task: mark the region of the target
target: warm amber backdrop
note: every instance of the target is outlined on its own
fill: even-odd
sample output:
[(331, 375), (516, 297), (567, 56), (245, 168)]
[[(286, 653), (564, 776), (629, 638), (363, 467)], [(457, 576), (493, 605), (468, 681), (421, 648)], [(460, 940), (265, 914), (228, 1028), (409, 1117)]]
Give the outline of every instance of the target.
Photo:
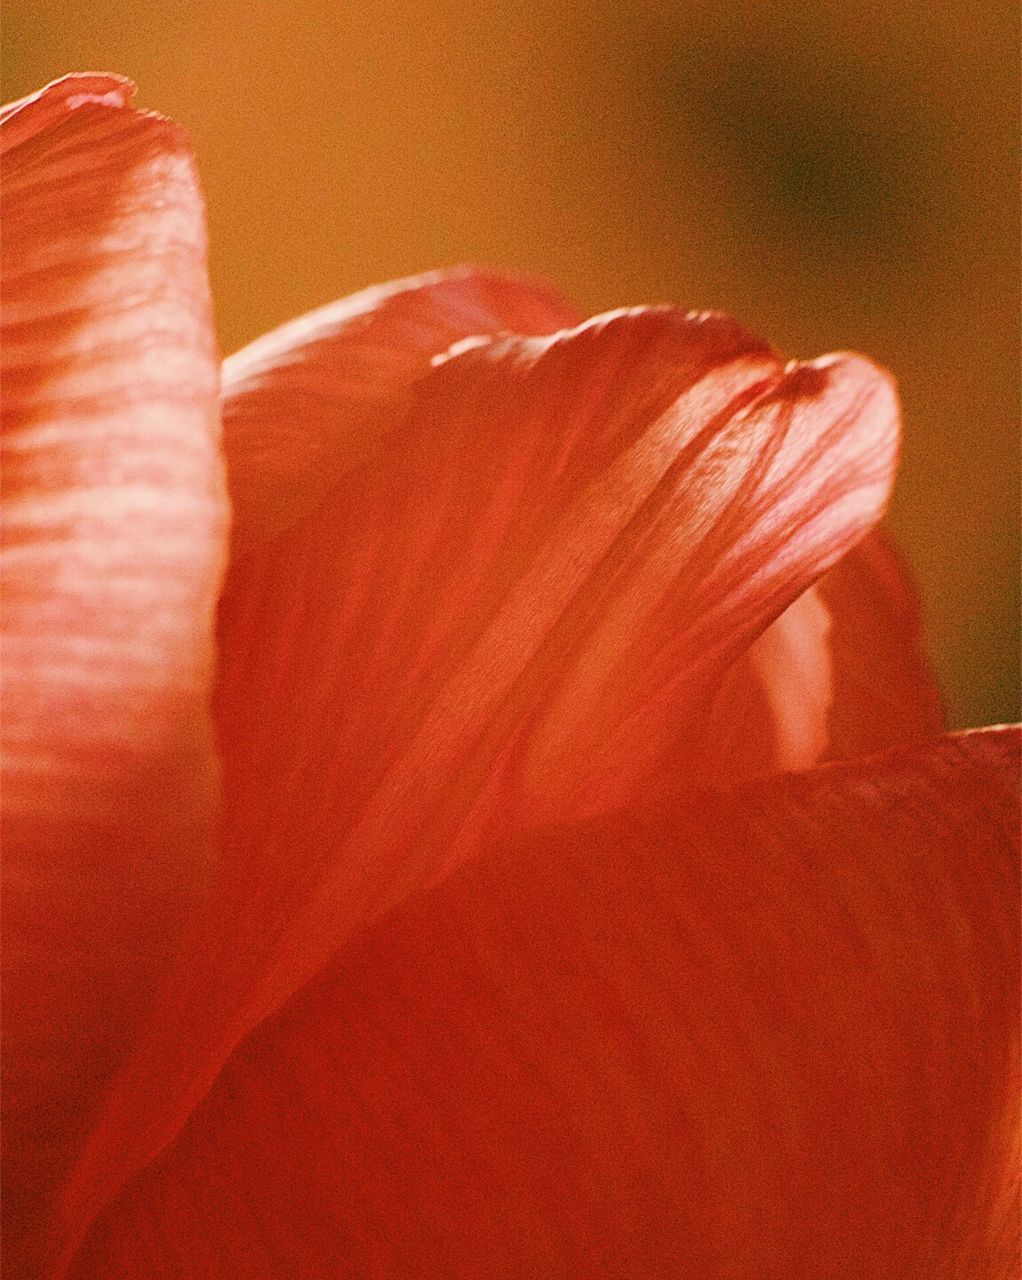
[(91, 0), (6, 0), (4, 90), (10, 99), (70, 69), (121, 70), (141, 83), (141, 101), (182, 120), (192, 131), (208, 193), (214, 290), (225, 351), (295, 313), (372, 281), (468, 259), (549, 275), (591, 310), (629, 302), (668, 300), (729, 309), (793, 354), (811, 355), (835, 347), (862, 348), (890, 366), (900, 378), (906, 413), (905, 463), (892, 520), (921, 581), (934, 654), (956, 725), (1018, 716), (1018, 254), (1016, 18), (1000, 0), (825, 0), (818, 4), (658, 3), (653, 0), (377, 0), (370, 4), (316, 0), (160, 0), (146, 4)]

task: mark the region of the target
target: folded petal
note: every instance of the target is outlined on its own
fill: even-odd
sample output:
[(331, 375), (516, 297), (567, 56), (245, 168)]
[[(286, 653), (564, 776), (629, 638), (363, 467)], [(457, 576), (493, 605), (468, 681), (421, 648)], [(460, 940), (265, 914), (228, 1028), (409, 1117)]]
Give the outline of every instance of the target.
[(202, 203), (187, 143), (170, 122), (128, 108), (131, 85), (112, 76), (69, 77), (6, 110), (3, 119), (3, 548), (4, 1055), (5, 1245), (12, 1273), (21, 1265), (18, 1242), (76, 1144), (115, 1066), (122, 1058), (181, 929), (183, 916), (212, 850), (218, 786), (207, 705), (213, 656), (212, 619), (224, 552), (226, 515), (218, 447), (217, 362), (207, 291)]
[(315, 311), (277, 329), (226, 360), (223, 366), (223, 416), (233, 514), (235, 555), (292, 525), (316, 507), (345, 473), (376, 455), (407, 407), (412, 387), (429, 369), (431, 360), (462, 339), (506, 331), (539, 335), (577, 324), (580, 317), (546, 285), (468, 267), (414, 277), (371, 288)]
[(679, 785), (690, 785), (693, 779), (724, 785), (781, 771), (807, 769), (825, 759), (853, 759), (934, 736), (944, 727), (940, 698), (922, 648), (918, 603), (906, 572), (888, 536), (875, 530), (786, 610), (731, 666), (718, 691), (698, 742), (673, 763)]
[(833, 618), (824, 604), (817, 584), (798, 597), (726, 670), (707, 713), (695, 724), (691, 736), (678, 742), (677, 754), (660, 772), (661, 795), (699, 785), (731, 785), (780, 772), (809, 769), (823, 759), (829, 743), (833, 696), (832, 639)]
[(542, 820), (604, 811), (658, 784), (660, 763), (697, 724), (725, 665), (875, 522), (887, 498), (897, 439), (897, 412), (888, 379), (865, 361), (849, 355), (784, 368), (770, 350), (724, 317), (657, 310), (616, 313), (546, 339), (504, 338), (458, 346), (412, 389), (412, 405), (376, 457), (339, 475), (329, 495), (297, 522), (233, 562), (222, 598), (219, 630), (222, 658), (214, 704), (225, 769), (225, 852), (205, 921), (162, 1018), (112, 1099), (73, 1194), (95, 1197), (167, 1142), (211, 1084), (234, 1044), (304, 983), (353, 933), (409, 894), (441, 878), (484, 842)]
[(828, 759), (853, 758), (931, 736), (943, 729), (943, 712), (939, 692), (923, 651), (918, 600), (901, 558), (888, 537), (877, 532), (858, 545), (819, 582), (819, 593), (833, 620), (831, 639), (834, 691), (829, 727)]
[(381, 458), (344, 476), (314, 515), (233, 566), (220, 608), (223, 661), (215, 705), (225, 756), (230, 856), (242, 875), (255, 920), (281, 920), (309, 947), (307, 924), (294, 925), (294, 909), (316, 897), (330, 922), (322, 942), (336, 938), (338, 901), (353, 925), (448, 865), (460, 845), (486, 829), (603, 809), (629, 798), (635, 780), (653, 772), (670, 738), (686, 730), (726, 663), (869, 527), (886, 501), (897, 431), (895, 406), (886, 380), (864, 361), (850, 356), (782, 370), (771, 353), (723, 318), (655, 311), (617, 314), (549, 340), (508, 339), (457, 353), (418, 386), (415, 404)]
[(1018, 732), (992, 731), (939, 740), (925, 749), (783, 778), (734, 792), (692, 796), (659, 825), (616, 819), (541, 831), (485, 856), (376, 923), (285, 1009), (245, 1041), (173, 1147), (135, 1180), (95, 1228), (72, 1273), (77, 1280), (203, 1276), (250, 1280), (418, 1277), (684, 1277), (688, 1280), (843, 1280), (848, 1276), (906, 1280), (1012, 1280), (1018, 1273)]

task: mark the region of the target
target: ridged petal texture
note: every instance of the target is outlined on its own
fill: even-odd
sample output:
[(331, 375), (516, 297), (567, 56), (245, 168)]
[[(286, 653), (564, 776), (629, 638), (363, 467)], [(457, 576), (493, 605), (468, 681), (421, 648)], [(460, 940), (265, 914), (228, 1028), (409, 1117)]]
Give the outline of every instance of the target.
[(483, 834), (607, 809), (636, 796), (706, 701), (725, 665), (875, 522), (886, 501), (896, 445), (898, 413), (886, 378), (852, 356), (782, 368), (771, 353), (724, 318), (656, 310), (614, 314), (544, 339), (508, 338), (457, 348), (413, 389), (414, 403), (378, 458), (339, 476), (327, 499), (305, 518), (232, 566), (219, 613), (223, 660), (215, 703), (228, 793), (228, 863), (247, 885), (258, 865), (260, 894), (246, 893), (247, 904), (262, 930), (257, 943), (259, 976), (288, 970), (287, 987), (304, 952), (311, 971), (341, 935), (449, 868)]
[(73, 1273), (77, 1280), (246, 1280), (432, 1277), (506, 1280), (658, 1276), (692, 1280), (977, 1280), (1013, 1280), (1018, 1273), (1018, 731), (992, 731), (939, 739), (920, 749), (778, 778), (729, 792), (690, 795), (654, 822), (616, 817), (539, 831), (491, 850), (361, 932), (292, 1004), (243, 1043), (174, 1146), (135, 1180), (95, 1229)]
[(261, 338), (223, 363), (223, 396), (225, 439), (229, 460), (236, 554), (286, 528), (319, 505), (346, 471), (379, 454), (409, 405), (413, 385), (429, 371), (431, 362), (459, 340), (497, 333), (544, 334), (577, 324), (581, 317), (546, 285), (470, 268), (415, 277), (373, 287), (307, 314)]
[[(125, 1175), (171, 1139), (242, 1037), (285, 1002), (358, 931), (406, 898), (441, 880), (482, 845), (543, 821), (581, 817), (658, 799), (663, 762), (690, 749), (688, 738), (712, 698), (722, 672), (763, 629), (874, 525), (887, 501), (897, 446), (897, 405), (887, 377), (858, 356), (787, 365), (725, 317), (657, 309), (615, 313), (545, 337), (470, 337), (434, 359), (427, 375), (397, 389), (410, 400), (399, 422), (366, 419), (371, 448), (355, 460), (336, 435), (308, 452), (331, 460), (333, 484), (318, 503), (298, 503), (296, 518), (268, 537), (255, 483), (239, 509), (258, 513), (253, 541), (240, 524), (220, 610), (221, 667), (213, 706), (225, 765), (225, 858), (177, 985), (111, 1102), (72, 1193), (83, 1221)], [(231, 367), (226, 418), (243, 421), (243, 406), (229, 403), (232, 386), (267, 394), (241, 355)], [(552, 327), (561, 317), (494, 282), (514, 319), (524, 310)], [(467, 292), (463, 278), (440, 289), (449, 311)], [(281, 473), (290, 485), (296, 469), (284, 450)], [(259, 471), (242, 449), (246, 484)], [(273, 342), (255, 348), (257, 375)], [(226, 439), (230, 473), (238, 436)]]
[(216, 759), (207, 707), (213, 661), (212, 619), (225, 550), (226, 506), (218, 444), (217, 371), (206, 278), (204, 212), (188, 147), (175, 125), (128, 107), (132, 86), (111, 76), (69, 77), (4, 111), (0, 134), (3, 146), (3, 540), (4, 1062), (5, 1266), (29, 1275), (30, 1235), (150, 1002), (211, 861), (218, 804)]
[[(926, 737), (940, 724), (909, 588), (875, 525), (887, 501), (897, 448), (897, 404), (887, 376), (854, 355), (789, 365), (724, 317), (659, 308), (614, 313), (586, 323), (542, 285), (468, 268), (400, 281), (328, 306), (266, 337), (224, 364), (221, 402), (233, 519), (230, 571), (219, 604), (214, 752), (210, 737), (211, 619), (226, 538), (201, 204), (186, 142), (168, 121), (131, 110), (126, 81), (80, 75), (4, 109), (5, 828), (7, 1265), (30, 1277), (71, 1259), (95, 1215), (110, 1206), (74, 1265), (81, 1276), (196, 1276), (784, 1274), (784, 1259), (853, 1260), (880, 1208), (848, 1161), (890, 1159), (889, 1181), (938, 1148), (932, 1105), (947, 1081), (935, 1071), (913, 1112), (897, 1075), (937, 1016), (911, 966), (885, 984), (866, 966), (837, 1026), (842, 1053), (856, 1028), (895, 1050), (887, 1077), (871, 1050), (844, 1122), (823, 1075), (799, 1096), (790, 1062), (807, 1044), (829, 1068), (824, 1014), (838, 997), (817, 936), (857, 937), (870, 911), (834, 906), (857, 855), (876, 856), (877, 954), (918, 953), (903, 858), (953, 836), (979, 871), (973, 898), (938, 877), (933, 912), (960, 922), (933, 950), (932, 977), (953, 996), (976, 978), (959, 952), (973, 929), (979, 963), (997, 958), (1001, 882), (987, 864), (1003, 852), (1006, 739), (971, 739), (917, 755), (733, 793), (737, 781)], [(993, 1228), (1000, 1173), (993, 1058), (977, 1053), (979, 1086), (945, 1134), (959, 1163), (930, 1197), (901, 1188), (914, 1230), (882, 1237), (876, 1257), (932, 1261), (950, 1239), (955, 1267), (1013, 1258), (1011, 1232)], [(789, 1018), (787, 912), (798, 953), (829, 995)], [(870, 1080), (892, 1087), (889, 1107), (857, 1147), (850, 1134)], [(728, 893), (747, 907), (749, 937), (712, 955)], [(793, 893), (813, 849), (834, 859), (835, 882)], [(777, 1193), (786, 1182), (823, 1201), (818, 1232)], [(834, 1169), (804, 1164), (817, 1124), (834, 1139)], [(868, 984), (919, 1024), (866, 1017)], [(896, 797), (916, 834), (888, 849)], [(978, 1187), (985, 1218), (964, 1226), (964, 1189)], [(708, 1082), (714, 1052), (735, 1088)], [(696, 782), (728, 786), (727, 798), (697, 797)], [(927, 805), (937, 778), (949, 780), (942, 809)], [(668, 963), (651, 998), (649, 956)], [(835, 1209), (838, 1186), (851, 1187), (847, 1222)], [(1001, 964), (975, 999), (995, 1001)], [(970, 1144), (991, 1133), (986, 1164)]]

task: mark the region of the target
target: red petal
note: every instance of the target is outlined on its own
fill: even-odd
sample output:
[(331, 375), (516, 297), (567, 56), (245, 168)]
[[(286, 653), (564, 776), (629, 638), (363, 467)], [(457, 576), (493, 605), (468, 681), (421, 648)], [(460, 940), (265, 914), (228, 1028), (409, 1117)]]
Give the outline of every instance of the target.
[(215, 760), (206, 708), (212, 665), (212, 616), (222, 562), (226, 519), (217, 438), (217, 364), (206, 283), (203, 211), (188, 147), (169, 122), (125, 108), (128, 82), (106, 77), (72, 77), (9, 109), (4, 117), (3, 354), (3, 577), (5, 888), (3, 901), (5, 1037), (4, 1120), (8, 1261), (18, 1270), (19, 1244), (129, 1042), (177, 936), (187, 901), (209, 858), (215, 809)]
[[(868, 364), (851, 358), (778, 372), (771, 355), (726, 320), (661, 312), (620, 314), (549, 342), (510, 340), (455, 356), (426, 382), (392, 449), (374, 465), (350, 473), (311, 519), (234, 566), (220, 611), (223, 664), (215, 709), (223, 736), (228, 802), (228, 858), (247, 909), (232, 955), (254, 948), (266, 986), (245, 1017), (262, 1016), (362, 921), (451, 865), (481, 832), (614, 805), (654, 767), (666, 737), (684, 731), (726, 659), (864, 531), (886, 499), (897, 424), (887, 384)], [(252, 981), (251, 951), (238, 976)]]
[(102, 73), (72, 73), (23, 98), (0, 107), (0, 154), (5, 154), (14, 147), (45, 130), (66, 120), (70, 112), (87, 103), (127, 107), (137, 92), (134, 83), (124, 77)]
[(700, 740), (674, 767), (683, 783), (695, 778), (722, 786), (781, 771), (807, 769), (825, 759), (853, 759), (936, 735), (944, 727), (939, 694), (923, 653), (917, 601), (899, 558), (885, 534), (875, 530), (780, 616), (729, 670), (715, 699)]
[(665, 790), (702, 785), (727, 786), (780, 772), (809, 769), (823, 758), (828, 745), (833, 686), (831, 634), (833, 621), (822, 600), (818, 586), (809, 588), (788, 607), (727, 670), (710, 708), (693, 738), (680, 744), (680, 753), (672, 764)]
[(850, 758), (890, 748), (938, 733), (944, 725), (939, 693), (923, 653), (918, 601), (899, 557), (889, 539), (877, 532), (851, 551), (819, 584), (820, 594), (834, 620), (831, 635), (834, 688), (827, 757)]
[(538, 335), (576, 324), (580, 318), (545, 285), (469, 268), (419, 276), (368, 289), (304, 316), (261, 338), (223, 363), (223, 411), (237, 554), (290, 526), (317, 506), (346, 472), (378, 454), (388, 433), (401, 419), (415, 382), (428, 372), (431, 360), (462, 339), (506, 331)]
[(377, 459), (340, 476), (329, 497), (295, 525), (233, 564), (221, 607), (222, 662), (215, 709), (222, 737), (228, 809), (226, 851), (208, 918), (176, 997), (110, 1107), (75, 1193), (92, 1198), (166, 1142), (210, 1085), (237, 1040), (283, 1002), (363, 924), (456, 865), (481, 838), (506, 833), (551, 814), (567, 817), (612, 806), (655, 777), (660, 755), (699, 715), (724, 663), (864, 533), (886, 501), (898, 428), (886, 378), (855, 356), (781, 369), (772, 353), (724, 318), (657, 311), (614, 314), (548, 340), (505, 339), (453, 354), (416, 387), (410, 411)]
[(900, 1280), (1014, 1280), (1017, 1272), (1018, 732), (994, 731), (942, 740), (925, 750), (773, 781), (734, 794), (691, 797), (671, 828), (618, 821), (541, 832), (476, 863), (376, 924), (289, 1006), (244, 1043), (171, 1151), (138, 1177), (94, 1231), (74, 1273), (78, 1280), (192, 1275), (323, 1280), (345, 1277), (695, 1277), (717, 1280), (896, 1277)]

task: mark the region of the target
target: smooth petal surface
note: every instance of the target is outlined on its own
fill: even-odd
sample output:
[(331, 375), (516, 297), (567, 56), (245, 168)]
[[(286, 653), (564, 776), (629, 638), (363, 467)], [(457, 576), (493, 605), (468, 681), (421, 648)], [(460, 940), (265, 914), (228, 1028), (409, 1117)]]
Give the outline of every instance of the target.
[(833, 620), (816, 585), (801, 594), (727, 669), (707, 714), (696, 722), (691, 738), (679, 742), (679, 753), (662, 771), (662, 789), (687, 790), (694, 786), (727, 786), (784, 771), (806, 770), (820, 762), (828, 749), (834, 688), (832, 632)]
[(129, 109), (131, 85), (112, 76), (71, 77), (6, 110), (3, 119), (3, 573), (4, 1033), (5, 1263), (20, 1274), (31, 1274), (18, 1249), (138, 1025), (210, 858), (217, 807), (216, 768), (207, 707), (212, 664), (212, 618), (224, 553), (226, 515), (218, 447), (217, 366), (206, 281), (203, 210), (189, 151), (181, 132), (165, 120)]
[(722, 786), (787, 770), (805, 770), (826, 759), (854, 759), (934, 736), (944, 728), (940, 698), (923, 651), (917, 599), (900, 558), (886, 534), (878, 530), (871, 533), (781, 615), (729, 669), (714, 700), (696, 749), (673, 763), (674, 776), (683, 787), (697, 781)]
[(888, 537), (876, 532), (856, 547), (819, 582), (819, 594), (833, 621), (830, 633), (834, 690), (829, 725), (828, 758), (848, 759), (916, 741), (943, 729), (943, 712), (939, 693), (923, 652), (918, 600), (899, 555)]
[(94, 1231), (73, 1273), (77, 1280), (207, 1277), (211, 1280), (339, 1279), (676, 1277), (680, 1280), (893, 1280), (1013, 1280), (1018, 1273), (1018, 732), (1006, 730), (955, 736), (921, 750), (774, 780), (738, 792), (694, 796), (658, 825), (615, 819), (540, 832), (484, 857), (365, 931), (292, 1005), (245, 1042), (173, 1148), (140, 1175)]
[(430, 361), (461, 339), (504, 332), (540, 335), (577, 324), (581, 317), (545, 285), (468, 267), (409, 278), (372, 288), (319, 309), (277, 329), (226, 360), (223, 366), (223, 408), (226, 449), (229, 455), (235, 555), (291, 525), (314, 509), (347, 471), (376, 455), (408, 407), (412, 385), (429, 371)]
[(173, 996), (112, 1100), (72, 1192), (73, 1216), (86, 1217), (126, 1174), (167, 1142), (211, 1084), (237, 1041), (293, 994), (352, 934), (405, 897), (446, 875), (479, 845), (545, 819), (598, 813), (656, 788), (659, 764), (701, 714), (726, 663), (872, 526), (886, 502), (897, 443), (897, 408), (886, 376), (856, 356), (788, 366), (726, 318), (661, 310), (615, 313), (551, 338), (482, 340), (456, 350), (413, 388), (413, 404), (376, 459), (340, 473), (328, 497), (302, 520), (233, 563), (221, 603), (219, 636), (223, 655), (214, 707), (222, 745), (227, 803), (225, 856), (210, 903)]

